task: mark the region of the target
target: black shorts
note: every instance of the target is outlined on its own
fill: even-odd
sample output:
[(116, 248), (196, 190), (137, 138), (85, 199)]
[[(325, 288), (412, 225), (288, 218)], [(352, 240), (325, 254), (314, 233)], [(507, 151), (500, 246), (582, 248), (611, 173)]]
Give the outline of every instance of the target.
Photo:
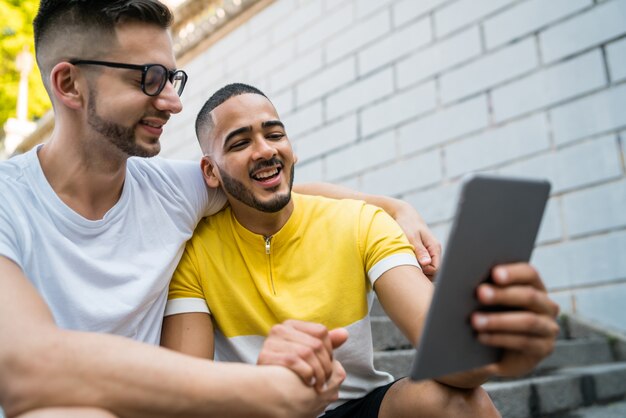
[(361, 398), (351, 400), (331, 410), (326, 411), (320, 418), (354, 418), (378, 418), (378, 415), (381, 404), (386, 393), (392, 385), (397, 382), (394, 381), (386, 385), (376, 388), (365, 396)]

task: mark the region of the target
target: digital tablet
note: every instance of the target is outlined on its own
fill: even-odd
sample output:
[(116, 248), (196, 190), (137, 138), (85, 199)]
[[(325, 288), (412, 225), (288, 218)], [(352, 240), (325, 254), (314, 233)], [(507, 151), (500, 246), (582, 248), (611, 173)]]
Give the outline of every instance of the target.
[(434, 378), (483, 366), (498, 361), (500, 350), (480, 344), (469, 321), (471, 312), (482, 309), (476, 298), (476, 289), (479, 284), (490, 279), (491, 268), (499, 264), (529, 261), (550, 191), (550, 182), (480, 175), (474, 175), (463, 180), (455, 215), (440, 268), (436, 276), (434, 294), (409, 375), (414, 380)]

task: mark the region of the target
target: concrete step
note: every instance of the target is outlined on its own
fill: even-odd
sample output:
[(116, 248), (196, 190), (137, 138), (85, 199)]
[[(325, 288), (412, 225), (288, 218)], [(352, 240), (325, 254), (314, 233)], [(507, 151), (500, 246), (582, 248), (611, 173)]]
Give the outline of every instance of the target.
[[(581, 366), (600, 363), (608, 363), (616, 360), (613, 355), (609, 342), (605, 339), (593, 338), (595, 339), (565, 340), (557, 340), (553, 353), (539, 364), (533, 374), (540, 374), (555, 369), (564, 367)], [(414, 349), (410, 348), (375, 352), (374, 362), (376, 367), (380, 370), (387, 371), (398, 377), (406, 375), (410, 367), (415, 351)], [(393, 336), (385, 335), (386, 341), (390, 341)]]
[(552, 418), (622, 418), (626, 417), (626, 400), (599, 405), (581, 408), (574, 411), (553, 415)]
[(560, 369), (553, 374), (506, 382), (492, 382), (484, 385), (504, 418), (520, 418), (545, 416), (553, 414), (564, 413), (597, 403), (604, 403), (626, 399), (626, 361), (613, 363), (571, 368)]

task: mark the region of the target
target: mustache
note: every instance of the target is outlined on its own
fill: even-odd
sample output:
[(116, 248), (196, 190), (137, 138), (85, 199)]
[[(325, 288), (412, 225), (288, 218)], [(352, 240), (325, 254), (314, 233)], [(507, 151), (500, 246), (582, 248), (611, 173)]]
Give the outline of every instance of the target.
[(250, 169), (249, 174), (252, 175), (252, 173), (258, 170), (268, 167), (276, 166), (276, 165), (280, 166), (281, 170), (283, 168), (284, 164), (280, 159), (276, 157), (272, 157), (271, 159), (265, 160), (260, 161), (257, 163)]
[(163, 119), (165, 122), (169, 121), (169, 120), (171, 116), (169, 112), (159, 111), (155, 111), (157, 112), (153, 112), (144, 115), (144, 118), (149, 117), (154, 117), (159, 119)]

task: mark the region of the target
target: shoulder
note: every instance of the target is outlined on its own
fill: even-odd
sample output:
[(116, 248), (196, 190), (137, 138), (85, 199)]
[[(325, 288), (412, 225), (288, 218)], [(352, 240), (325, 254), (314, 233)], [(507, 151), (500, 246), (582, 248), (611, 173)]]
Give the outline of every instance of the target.
[(26, 191), (30, 190), (27, 181), (29, 167), (35, 163), (33, 159), (35, 150), (33, 150), (24, 154), (13, 157), (8, 160), (0, 162), (0, 195), (7, 199), (13, 196), (14, 193), (18, 193), (22, 189)]
[(183, 160), (171, 160), (158, 157), (147, 158), (131, 157), (128, 161), (128, 170), (131, 175), (138, 176), (136, 175), (145, 176), (149, 178), (166, 182), (176, 181), (183, 181), (192, 177), (201, 177), (201, 171), (198, 162)]

